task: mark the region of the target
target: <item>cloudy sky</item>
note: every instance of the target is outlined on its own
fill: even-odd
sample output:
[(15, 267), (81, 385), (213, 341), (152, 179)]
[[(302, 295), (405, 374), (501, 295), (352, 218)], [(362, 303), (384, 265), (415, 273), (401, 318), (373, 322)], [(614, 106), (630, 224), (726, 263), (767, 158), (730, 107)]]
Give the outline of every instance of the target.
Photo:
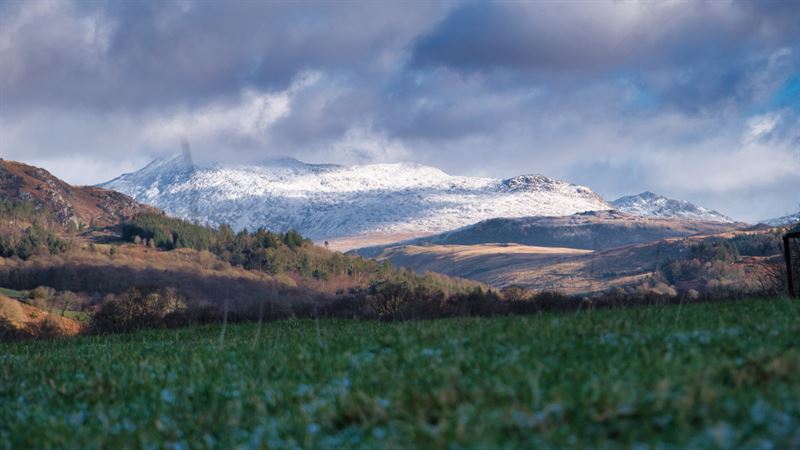
[(285, 154), (309, 162), (358, 163), (408, 161), (434, 165), (454, 174), (508, 177), (523, 173), (540, 173), (587, 185), (607, 198), (647, 190), (700, 203), (740, 219), (755, 220), (800, 210), (800, 7), (793, 1), (539, 2), (298, 2), (160, 1), (0, 1), (0, 156), (42, 166), (73, 183), (92, 184), (143, 166), (153, 158), (178, 152), (182, 137), (189, 140), (196, 159), (248, 162)]

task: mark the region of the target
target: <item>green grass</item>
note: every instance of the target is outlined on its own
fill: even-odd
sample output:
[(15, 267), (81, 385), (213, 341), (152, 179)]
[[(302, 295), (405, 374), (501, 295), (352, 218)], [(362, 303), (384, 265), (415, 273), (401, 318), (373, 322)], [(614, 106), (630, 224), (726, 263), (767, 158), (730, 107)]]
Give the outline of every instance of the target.
[(634, 309), (489, 319), (466, 319), (392, 324), (345, 321), (284, 321), (259, 327), (250, 324), (227, 327), (223, 341), (220, 327), (145, 332), (129, 335), (76, 338), (58, 341), (0, 344), (0, 447), (13, 448), (368, 448), (565, 448), (647, 447), (736, 448), (800, 448), (800, 303), (783, 300)]
[(27, 295), (20, 291), (0, 287), (0, 295), (3, 295), (10, 298), (19, 299), (27, 299), (28, 297)]

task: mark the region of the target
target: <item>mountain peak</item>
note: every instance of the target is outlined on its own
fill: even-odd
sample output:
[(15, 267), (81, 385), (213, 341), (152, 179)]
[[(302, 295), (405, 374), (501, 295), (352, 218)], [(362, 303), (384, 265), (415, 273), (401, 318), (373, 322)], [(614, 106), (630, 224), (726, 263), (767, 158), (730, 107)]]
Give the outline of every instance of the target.
[(527, 190), (532, 189), (539, 189), (558, 183), (563, 183), (539, 174), (525, 174), (509, 178), (502, 181), (502, 185), (509, 190), (518, 190), (523, 189)]
[[(605, 202), (602, 198), (587, 187), (573, 184), (560, 180), (555, 179), (539, 174), (526, 174), (517, 176), (503, 180), (500, 185), (500, 189), (507, 192), (570, 192), (575, 194), (589, 197), (593, 197), (600, 202)], [(610, 209), (608, 207), (600, 209)]]
[(651, 199), (666, 198), (662, 196), (654, 193), (650, 191), (644, 191), (635, 196), (640, 197), (644, 199)]
[(775, 218), (762, 220), (761, 223), (776, 227), (781, 226), (791, 226), (796, 224), (800, 225), (800, 210), (797, 213)]
[(684, 200), (671, 199), (649, 191), (645, 191), (640, 194), (625, 196), (611, 202), (612, 206), (618, 210), (640, 216), (651, 217), (685, 219), (714, 222), (733, 223), (734, 220), (716, 211), (705, 208)]

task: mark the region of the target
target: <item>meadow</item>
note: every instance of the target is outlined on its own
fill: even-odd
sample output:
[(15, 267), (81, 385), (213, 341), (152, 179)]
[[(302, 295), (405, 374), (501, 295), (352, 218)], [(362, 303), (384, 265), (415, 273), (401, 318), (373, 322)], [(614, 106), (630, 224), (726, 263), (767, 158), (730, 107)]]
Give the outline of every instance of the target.
[(28, 295), (25, 293), (21, 291), (4, 288), (0, 287), (0, 295), (2, 295), (6, 296), (10, 298), (19, 299), (27, 299)]
[(123, 335), (86, 336), (56, 340), (0, 343), (0, 448), (605, 448), (800, 448), (800, 301), (753, 300), (727, 303), (645, 307), (526, 316), (384, 323), (375, 321), (301, 320), (149, 331)]

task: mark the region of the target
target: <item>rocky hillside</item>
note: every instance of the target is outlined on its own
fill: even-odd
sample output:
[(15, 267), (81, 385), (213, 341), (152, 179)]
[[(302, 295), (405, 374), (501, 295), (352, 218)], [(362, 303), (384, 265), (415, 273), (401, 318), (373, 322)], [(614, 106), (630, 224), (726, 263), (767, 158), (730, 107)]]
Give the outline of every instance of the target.
[(97, 187), (77, 187), (69, 185), (43, 169), (12, 161), (0, 160), (0, 199), (17, 203), (30, 202), (36, 208), (46, 213), (49, 224), (65, 229), (87, 227), (91, 225), (106, 226), (118, 223), (123, 219), (144, 211), (155, 211), (155, 209), (141, 204), (124, 194)]
[(295, 229), (317, 241), (357, 237), (357, 241), (394, 242), (400, 237), (416, 237), (452, 229), (495, 217), (560, 216), (585, 211), (611, 209), (603, 199), (588, 188), (538, 175), (524, 175), (505, 180), (449, 175), (436, 168), (413, 164), (382, 164), (350, 166), (308, 164), (292, 159), (277, 159), (254, 165), (211, 164), (206, 166), (194, 166), (183, 156), (154, 162), (137, 172), (121, 176), (101, 186), (128, 194), (138, 201), (163, 209), (171, 215), (216, 225), (226, 223), (238, 229), (264, 227), (276, 231)]

